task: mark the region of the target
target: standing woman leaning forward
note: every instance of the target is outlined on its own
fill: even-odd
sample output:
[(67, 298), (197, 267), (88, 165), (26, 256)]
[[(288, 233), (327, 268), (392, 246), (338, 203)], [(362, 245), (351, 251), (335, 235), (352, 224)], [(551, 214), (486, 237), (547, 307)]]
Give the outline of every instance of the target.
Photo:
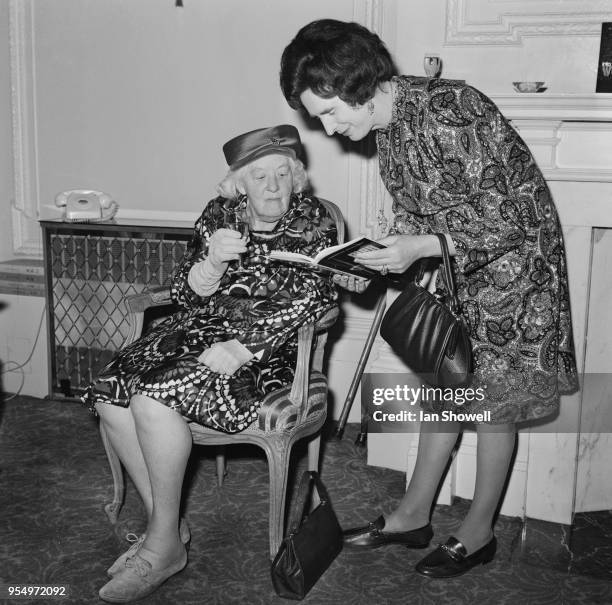
[[(393, 199), (394, 222), (390, 235), (381, 240), (387, 248), (361, 254), (355, 260), (382, 272), (402, 273), (418, 260), (442, 255), (436, 232), (447, 233), (463, 315), (469, 326), (474, 358), (474, 386), (486, 386), (486, 398), (469, 411), (491, 411), (491, 422), (477, 425), (477, 471), (474, 495), (469, 511), (454, 535), (418, 563), (415, 570), (424, 575), (441, 578), (459, 575), (494, 558), (496, 547), (493, 526), (516, 440), (516, 423), (551, 416), (559, 411), (559, 394), (575, 391), (577, 380), (572, 334), (565, 253), (560, 223), (550, 192), (527, 146), (489, 98), (463, 82), (396, 75), (391, 56), (378, 36), (356, 23), (320, 19), (303, 27), (283, 52), (281, 67), (281, 87), (289, 105), (319, 118), (328, 136), (338, 133), (356, 142), (375, 130), (381, 177)], [(424, 549), (433, 536), (430, 520), (432, 505), (442, 476), (461, 429), (458, 423), (445, 422), (421, 432), (416, 465), (405, 494), (396, 509), (366, 526), (345, 532), (345, 545), (367, 549), (395, 543)], [(349, 289), (362, 290), (361, 284), (348, 284)]]

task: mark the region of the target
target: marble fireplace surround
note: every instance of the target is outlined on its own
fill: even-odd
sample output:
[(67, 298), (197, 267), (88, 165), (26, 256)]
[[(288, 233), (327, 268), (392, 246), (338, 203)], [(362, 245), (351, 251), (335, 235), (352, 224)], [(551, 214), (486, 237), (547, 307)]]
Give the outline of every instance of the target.
[[(593, 272), (599, 242), (612, 240), (601, 236), (612, 229), (612, 95), (557, 95), (541, 94), (490, 95), (531, 148), (549, 183), (562, 222), (568, 258), (573, 326), (580, 372), (603, 372), (600, 351), (612, 348), (612, 329), (604, 308), (591, 298), (592, 286), (600, 282), (601, 262), (596, 276)], [(599, 402), (580, 393), (563, 398), (560, 417), (544, 428), (520, 431), (517, 453), (500, 514), (553, 523), (562, 529), (571, 526), (575, 513), (612, 508), (612, 486), (607, 478), (607, 461), (612, 455), (611, 436), (581, 431)], [(371, 464), (406, 470), (409, 477), (414, 466), (418, 442), (417, 434), (369, 434), (368, 439), (368, 460)], [(475, 480), (476, 441), (474, 432), (466, 432), (442, 487), (438, 500), (438, 504), (450, 504), (454, 496), (471, 499)], [(407, 372), (390, 352), (385, 343), (378, 338), (374, 345), (367, 372)], [(589, 353), (588, 334), (597, 335), (597, 351)]]

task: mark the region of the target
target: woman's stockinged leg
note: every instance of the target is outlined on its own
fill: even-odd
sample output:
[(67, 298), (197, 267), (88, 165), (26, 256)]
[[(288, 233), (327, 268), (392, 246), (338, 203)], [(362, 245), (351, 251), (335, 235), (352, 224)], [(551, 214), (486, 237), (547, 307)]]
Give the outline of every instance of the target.
[(191, 433), (184, 419), (179, 414), (153, 399), (140, 395), (131, 398), (130, 404), (133, 412), (138, 440), (144, 456), (150, 480), (153, 506), (146, 538), (139, 552), (140, 556), (147, 560), (156, 569), (164, 568), (184, 555), (184, 546), (179, 537), (179, 517), (182, 487), (185, 471), (192, 445)]
[(509, 467), (516, 443), (516, 428), (514, 424), (505, 425), (477, 425), (477, 464), (474, 496), (468, 512), (455, 536), (465, 547), (469, 554), (477, 550), (490, 541), (493, 535), (493, 521), (508, 474)]
[[(468, 555), (488, 543), (493, 536), (492, 525), (506, 480), (516, 441), (516, 429), (514, 424), (507, 425), (478, 425), (477, 468), (474, 496), (468, 512), (455, 536), (466, 548)], [(460, 431), (460, 425), (446, 423), (434, 426), (430, 423), (427, 431), (420, 434), (416, 465), (405, 494), (396, 509), (390, 514), (385, 516), (385, 531), (392, 532), (405, 531), (423, 526), (428, 523), (434, 498)]]
[(100, 422), (104, 424), (108, 438), (134, 484), (141, 498), (147, 514), (147, 519), (151, 520), (152, 508), (152, 501), (151, 486), (148, 471), (138, 439), (133, 415), (130, 407), (125, 408), (104, 403), (97, 403), (96, 410), (100, 418)]
[(390, 514), (385, 516), (385, 532), (399, 532), (419, 528), (429, 523), (433, 501), (453, 449), (457, 441), (461, 425), (457, 423), (428, 423), (428, 431), (420, 432), (416, 464), (406, 492), (396, 509)]

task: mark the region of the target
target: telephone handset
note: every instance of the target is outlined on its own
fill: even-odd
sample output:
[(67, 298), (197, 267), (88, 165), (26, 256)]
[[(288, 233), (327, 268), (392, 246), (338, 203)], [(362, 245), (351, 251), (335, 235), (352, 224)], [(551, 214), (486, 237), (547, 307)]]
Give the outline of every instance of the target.
[(70, 190), (58, 194), (55, 199), (56, 206), (60, 207), (64, 207), (64, 215), (63, 220), (70, 222), (102, 222), (112, 220), (118, 209), (118, 204), (107, 194), (99, 191), (91, 190)]

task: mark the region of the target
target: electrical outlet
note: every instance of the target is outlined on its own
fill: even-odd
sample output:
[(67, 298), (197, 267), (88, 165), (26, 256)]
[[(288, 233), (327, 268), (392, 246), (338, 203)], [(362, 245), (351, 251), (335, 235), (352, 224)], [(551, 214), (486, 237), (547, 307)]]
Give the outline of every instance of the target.
[[(21, 370), (15, 369), (15, 365), (21, 365), (30, 355), (32, 347), (32, 342), (30, 339), (15, 337), (7, 344), (7, 358), (8, 372), (13, 371), (18, 372)], [(30, 374), (32, 373), (30, 361), (21, 368), (24, 374)]]

